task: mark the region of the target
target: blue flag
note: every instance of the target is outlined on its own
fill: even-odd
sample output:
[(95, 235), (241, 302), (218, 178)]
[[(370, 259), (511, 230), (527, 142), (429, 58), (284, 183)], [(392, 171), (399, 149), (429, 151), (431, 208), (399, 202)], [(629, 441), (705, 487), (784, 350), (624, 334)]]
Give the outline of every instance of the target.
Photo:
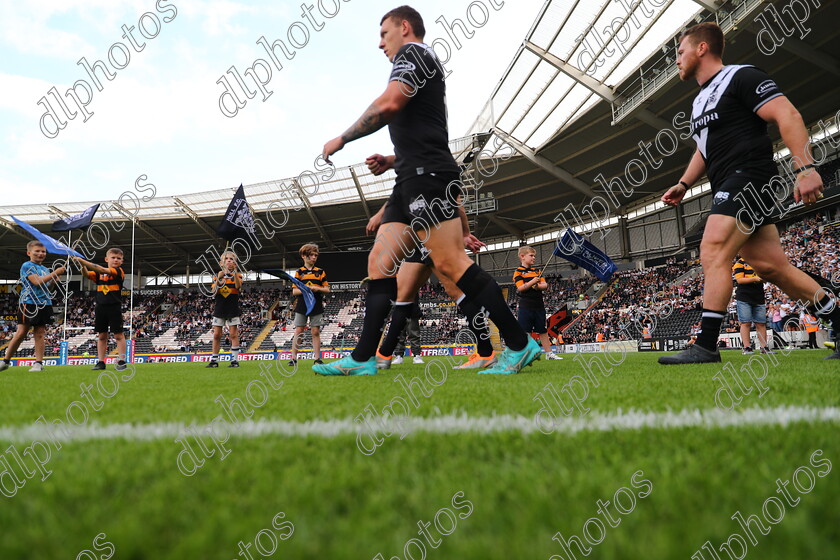
[(217, 228), (216, 232), (221, 238), (232, 242), (238, 238), (249, 239), (255, 238), (255, 222), (247, 203), (244, 192), (244, 188), (241, 184), (236, 191), (225, 213), (222, 221)]
[(52, 231), (69, 231), (75, 229), (86, 228), (91, 224), (92, 220), (100, 205), (99, 202), (93, 206), (76, 215), (61, 219), (53, 223)]
[(76, 256), (84, 259), (84, 256), (69, 247), (65, 244), (41, 232), (32, 226), (12, 216), (12, 219), (22, 228), (28, 232), (44, 245), (48, 253)]
[(290, 275), (284, 271), (279, 269), (266, 269), (261, 271), (273, 275), (285, 280), (291, 281), (301, 292), (306, 305), (306, 314), (310, 315), (316, 304), (316, 299), (313, 291), (305, 284), (296, 278)]
[(554, 250), (554, 255), (562, 257), (590, 271), (603, 281), (608, 281), (617, 268), (615, 264), (605, 253), (571, 229), (567, 229)]

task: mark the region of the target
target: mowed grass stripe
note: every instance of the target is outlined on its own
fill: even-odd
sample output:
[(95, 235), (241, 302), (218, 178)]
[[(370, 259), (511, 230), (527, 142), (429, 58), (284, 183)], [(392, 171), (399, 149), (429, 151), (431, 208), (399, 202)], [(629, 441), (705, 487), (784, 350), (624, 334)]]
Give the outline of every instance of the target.
[[(583, 417), (551, 419), (545, 416), (538, 427), (534, 417), (516, 415), (470, 416), (464, 414), (433, 417), (411, 417), (407, 416), (379, 417), (366, 423), (349, 418), (311, 421), (264, 420), (229, 423), (223, 421), (216, 431), (226, 429), (232, 437), (257, 438), (266, 436), (331, 438), (371, 432), (402, 435), (417, 432), (442, 434), (515, 432), (526, 434), (538, 432), (569, 435), (581, 432), (605, 432), (623, 430), (699, 428), (707, 429), (749, 426), (784, 426), (798, 422), (821, 423), (840, 423), (840, 407), (818, 407), (783, 406), (772, 408), (750, 408), (734, 412), (726, 412), (716, 409), (686, 409), (676, 412), (619, 411), (614, 413), (593, 413)], [(34, 441), (57, 441), (64, 442), (99, 440), (149, 441), (163, 439), (173, 439), (181, 435), (188, 425), (183, 423), (126, 424), (94, 424), (84, 426), (70, 426), (57, 430), (47, 430), (42, 424), (0, 427), (0, 442), (27, 443)], [(210, 424), (192, 429), (210, 433)]]
[[(442, 415), (467, 413), (472, 416), (517, 415), (531, 417), (545, 404), (560, 399), (563, 406), (574, 408), (574, 415), (591, 408), (591, 413), (635, 410), (660, 412), (714, 408), (723, 382), (731, 386), (740, 410), (750, 407), (808, 406), (817, 407), (840, 406), (840, 380), (835, 363), (822, 360), (819, 352), (802, 350), (800, 355), (779, 356), (779, 365), (768, 372), (760, 389), (742, 369), (748, 365), (748, 356), (732, 355), (729, 360), (740, 378), (736, 379), (718, 363), (672, 368), (655, 366), (656, 355), (628, 355), (620, 366), (608, 365), (603, 355), (580, 355), (587, 360), (601, 360), (611, 373), (592, 363), (592, 377), (572, 358), (561, 361), (541, 361), (515, 376), (476, 375), (474, 371), (448, 370), (446, 382), (439, 388), (426, 379), (426, 367), (434, 378), (443, 376), (432, 359), (424, 365), (405, 364), (366, 378), (329, 378), (312, 375), (306, 366), (287, 378), (277, 371), (278, 363), (245, 363), (238, 369), (207, 370), (202, 364), (139, 364), (131, 381), (121, 381), (118, 393), (112, 397), (100, 394), (99, 385), (113, 392), (108, 380), (115, 372), (95, 372), (84, 366), (49, 367), (46, 374), (33, 374), (15, 367), (0, 374), (0, 426), (21, 426), (34, 423), (39, 417), (68, 423), (68, 411), (81, 421), (84, 413), (75, 403), (86, 404), (90, 421), (105, 424), (209, 423), (238, 399), (247, 409), (234, 408), (238, 419), (280, 419), (299, 422), (356, 417), (369, 406), (380, 412), (391, 402), (397, 403), (396, 413), (432, 418)], [(255, 382), (267, 383), (268, 372), (282, 388), (269, 388), (266, 403)], [(406, 400), (411, 411), (405, 413), (399, 408), (400, 399)], [(760, 367), (754, 367), (756, 376), (763, 375)], [(565, 387), (571, 382), (574, 398)], [(590, 380), (584, 388), (580, 380)]]

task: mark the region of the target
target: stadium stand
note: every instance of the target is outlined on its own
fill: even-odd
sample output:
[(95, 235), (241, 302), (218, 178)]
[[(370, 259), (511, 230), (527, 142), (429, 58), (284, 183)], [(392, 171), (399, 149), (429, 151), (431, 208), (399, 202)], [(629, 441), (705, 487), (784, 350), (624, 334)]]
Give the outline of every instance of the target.
[[(333, 292), (324, 298), (324, 311), (323, 324), (321, 333), (322, 347), (326, 348), (336, 344), (340, 345), (346, 340), (349, 345), (350, 340), (355, 341), (361, 329), (362, 312), (361, 308), (362, 302), (357, 292)], [(290, 307), (275, 314), (276, 323), (270, 335), (264, 339), (257, 351), (290, 350), (294, 333), (293, 314)], [(311, 347), (311, 333), (308, 328), (303, 332), (302, 344), (303, 348)]]
[[(693, 324), (699, 320), (701, 303), (703, 276), (698, 262), (692, 261), (654, 268), (616, 274), (603, 298), (596, 304), (567, 327), (564, 336), (567, 342), (594, 342), (598, 332), (604, 332), (608, 339), (628, 338), (620, 333), (625, 330), (638, 337), (647, 318), (654, 317), (653, 333), (659, 337), (686, 337)], [(830, 280), (840, 279), (840, 224), (836, 215), (822, 212), (782, 225), (780, 236), (786, 253), (794, 265)], [(768, 303), (796, 305), (774, 285), (766, 284), (766, 299)], [(730, 303), (729, 316), (722, 328), (722, 332), (738, 332), (738, 323), (734, 313), (734, 303)]]

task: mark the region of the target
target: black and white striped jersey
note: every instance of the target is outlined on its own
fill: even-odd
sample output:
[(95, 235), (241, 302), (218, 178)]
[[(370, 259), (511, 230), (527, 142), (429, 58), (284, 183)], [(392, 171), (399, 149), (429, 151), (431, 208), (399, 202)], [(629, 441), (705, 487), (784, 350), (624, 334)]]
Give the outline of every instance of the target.
[(727, 65), (702, 86), (693, 103), (692, 118), (692, 134), (703, 157), (713, 190), (717, 189), (726, 179), (736, 174), (745, 178), (764, 180), (776, 174), (771, 141), (767, 131), (767, 123), (755, 113), (768, 101), (783, 95), (775, 82), (763, 70), (747, 65)]

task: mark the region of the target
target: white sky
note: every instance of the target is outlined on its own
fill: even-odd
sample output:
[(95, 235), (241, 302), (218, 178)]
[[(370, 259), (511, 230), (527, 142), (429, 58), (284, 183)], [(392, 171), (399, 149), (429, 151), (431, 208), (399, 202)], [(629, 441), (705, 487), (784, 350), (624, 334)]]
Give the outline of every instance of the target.
[[(399, 0), (341, 0), (338, 14), (330, 20), (320, 15), (317, 0), (312, 15), (322, 30), (316, 33), (302, 15), (301, 1), (95, 0), (41, 0), (30, 2), (0, 0), (0, 187), (4, 205), (108, 200), (133, 187), (136, 177), (145, 174), (161, 196), (198, 192), (295, 176), (308, 169), (326, 141), (342, 133), (385, 88), (391, 65), (378, 47), (379, 20), (384, 13), (399, 4)], [(447, 83), (451, 138), (464, 135), (505, 70), (540, 9), (543, 0), (477, 0), (486, 7), (490, 20), (478, 29), (470, 40), (459, 34), (462, 49), (455, 49), (446, 67), (452, 73)], [(266, 51), (255, 42), (261, 37), (288, 42), (287, 31), (296, 22), (302, 22), (311, 36), (291, 61), (279, 54), (284, 69), (274, 71), (266, 89), (274, 92), (265, 102), (258, 92), (233, 119), (223, 116), (217, 105), (224, 88), (215, 82), (233, 65), (242, 73), (259, 58), (268, 59)], [(84, 56), (92, 63), (102, 59), (117, 77), (109, 82), (97, 71), (103, 90), (94, 89), (87, 122), (77, 115), (53, 140), (46, 137), (38, 127), (44, 108), (37, 103), (54, 85), (62, 95), (77, 80), (93, 81), (77, 62)], [(466, 20), (467, 7), (476, 0), (427, 0), (413, 5), (422, 13), (427, 28), (426, 43), (443, 36), (452, 44), (438, 18)], [(393, 153), (386, 129), (351, 144), (332, 158), (339, 167), (359, 162), (372, 153)], [(146, 44), (141, 53), (132, 50), (120, 27), (135, 26), (146, 11), (156, 15), (162, 26), (156, 38), (144, 39), (135, 28), (132, 36)], [(119, 71), (107, 59), (110, 46), (119, 41), (131, 49), (129, 65)], [(320, 0), (325, 9), (334, 10), (338, 0)], [(144, 16), (148, 31), (154, 34), (154, 18)], [(122, 62), (119, 47), (111, 52)], [(294, 36), (303, 37), (299, 26)]]

